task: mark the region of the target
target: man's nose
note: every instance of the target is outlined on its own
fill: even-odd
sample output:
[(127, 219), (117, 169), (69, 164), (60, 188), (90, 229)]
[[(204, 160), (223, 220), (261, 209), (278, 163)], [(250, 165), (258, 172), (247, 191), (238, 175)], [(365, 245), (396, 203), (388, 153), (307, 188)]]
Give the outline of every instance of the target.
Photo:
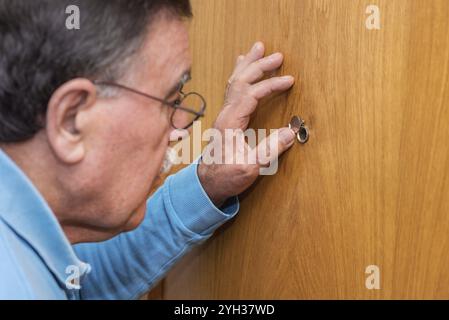
[(190, 129), (174, 129), (170, 131), (170, 142), (176, 142), (181, 140), (185, 138), (190, 135)]

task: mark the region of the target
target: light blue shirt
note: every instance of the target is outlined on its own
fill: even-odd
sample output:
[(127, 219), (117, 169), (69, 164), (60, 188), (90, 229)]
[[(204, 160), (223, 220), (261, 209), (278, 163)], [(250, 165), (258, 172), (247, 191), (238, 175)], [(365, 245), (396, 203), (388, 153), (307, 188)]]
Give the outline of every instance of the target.
[(202, 187), (197, 175), (197, 162), (167, 178), (164, 184), (148, 200), (147, 212), (143, 222), (136, 230), (121, 234), (105, 242), (71, 245), (47, 203), (20, 168), (0, 149), (0, 299), (136, 299), (147, 291), (163, 277), (174, 263), (193, 247), (209, 238), (215, 229), (237, 214), (240, 206), (237, 197), (229, 199), (220, 209), (213, 204)]

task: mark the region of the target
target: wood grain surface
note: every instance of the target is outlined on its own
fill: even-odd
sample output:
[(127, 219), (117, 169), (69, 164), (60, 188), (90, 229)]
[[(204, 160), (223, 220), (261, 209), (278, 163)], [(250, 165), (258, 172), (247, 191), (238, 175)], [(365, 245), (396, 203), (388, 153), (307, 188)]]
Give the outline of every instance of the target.
[[(191, 43), (194, 61), (192, 86), (206, 97), (209, 106), (203, 129), (211, 126), (222, 105), (225, 85), (238, 55), (246, 52), (256, 40), (266, 43), (267, 53), (279, 51), (285, 54), (285, 62), (278, 74), (293, 74), (298, 81), (292, 91), (261, 103), (253, 119), (250, 127), (267, 129), (285, 126), (294, 114), (305, 119), (311, 131), (310, 141), (304, 146), (297, 144), (281, 159), (278, 175), (261, 178), (254, 187), (241, 197), (241, 211), (236, 219), (219, 230), (212, 239), (186, 256), (174, 269), (164, 282), (163, 298), (224, 299), (318, 299), (449, 298), (449, 0), (192, 0), (195, 18), (191, 24)], [(365, 25), (367, 6), (372, 4), (380, 8), (381, 30), (368, 30)], [(369, 264), (380, 267), (380, 290), (367, 290), (365, 269)]]

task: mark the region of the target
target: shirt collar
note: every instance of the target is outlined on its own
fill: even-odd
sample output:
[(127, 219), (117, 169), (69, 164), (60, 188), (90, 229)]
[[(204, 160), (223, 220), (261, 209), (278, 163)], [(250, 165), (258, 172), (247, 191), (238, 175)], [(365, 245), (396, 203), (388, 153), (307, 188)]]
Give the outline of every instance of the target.
[(66, 280), (69, 275), (66, 270), (70, 266), (77, 266), (80, 276), (90, 271), (90, 266), (78, 259), (72, 247), (52, 211), (42, 196), (22, 170), (0, 149), (0, 219), (2, 219), (13, 229), (36, 251), (59, 282), (65, 287)]

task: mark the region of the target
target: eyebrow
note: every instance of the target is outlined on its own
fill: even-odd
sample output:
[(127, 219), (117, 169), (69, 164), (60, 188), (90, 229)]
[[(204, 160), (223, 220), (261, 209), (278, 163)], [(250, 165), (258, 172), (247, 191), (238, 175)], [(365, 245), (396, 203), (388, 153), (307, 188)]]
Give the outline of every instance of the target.
[(187, 69), (189, 70), (184, 71), (180, 79), (170, 90), (165, 99), (167, 99), (177, 92), (190, 80), (191, 80), (191, 69)]

